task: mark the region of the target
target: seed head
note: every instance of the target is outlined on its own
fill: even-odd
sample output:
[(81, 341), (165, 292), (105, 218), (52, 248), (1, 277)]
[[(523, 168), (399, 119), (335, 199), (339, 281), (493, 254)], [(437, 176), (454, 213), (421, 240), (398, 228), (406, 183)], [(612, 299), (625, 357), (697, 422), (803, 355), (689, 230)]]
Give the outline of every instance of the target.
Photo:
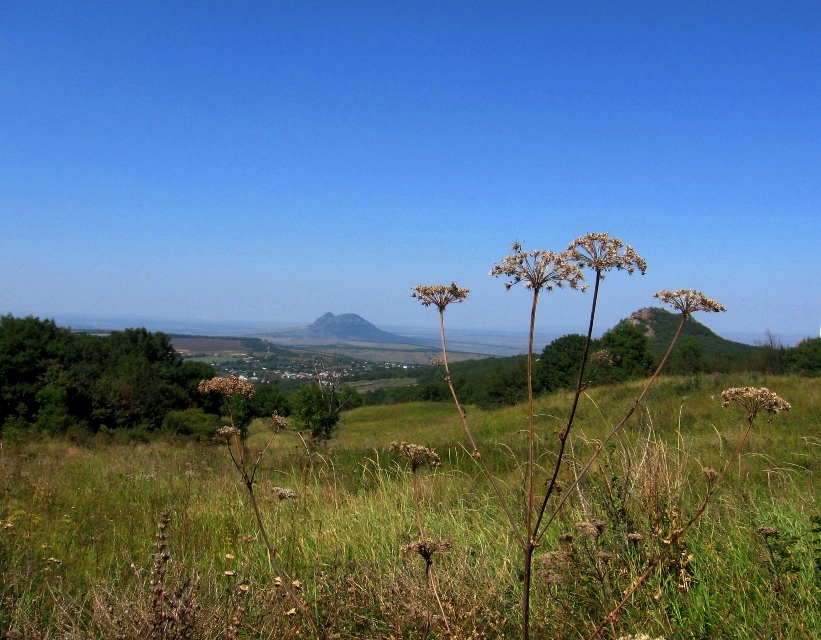
[(430, 562), (434, 552), (445, 551), (451, 548), (452, 544), (451, 540), (436, 540), (422, 539), (404, 546), (399, 550), (403, 553), (417, 553), (427, 561), (425, 562)]
[(708, 483), (711, 484), (715, 482), (721, 474), (714, 468), (704, 468), (703, 473)]
[(591, 522), (584, 521), (576, 524), (575, 528), (580, 535), (592, 538), (598, 538), (604, 531), (606, 524), (599, 520), (594, 520)]
[(272, 491), (277, 496), (280, 501), (284, 501), (286, 500), (293, 499), (297, 496), (293, 491), (279, 487), (273, 487)]
[(544, 250), (524, 251), (521, 244), (517, 242), (512, 245), (513, 253), (506, 257), (492, 268), (489, 275), (493, 277), (505, 276), (510, 280), (504, 284), (508, 290), (519, 282), (524, 282), (524, 286), (537, 292), (543, 289), (550, 291), (555, 287), (561, 288), (566, 285), (573, 289), (584, 288), (580, 285), (584, 279), (583, 273), (579, 267), (572, 263), (569, 252), (556, 253)]
[(216, 437), (221, 438), (228, 440), (233, 436), (239, 436), (240, 432), (238, 428), (231, 426), (227, 426), (221, 428), (216, 431)]
[(236, 394), (252, 398), (256, 392), (253, 384), (236, 376), (230, 375), (226, 377), (216, 377), (206, 380), (201, 380), (198, 386), (198, 390), (202, 393), (217, 392), (229, 399)]
[(413, 289), (412, 297), (420, 300), (424, 307), (432, 305), (436, 306), (440, 312), (444, 312), (445, 308), (451, 303), (460, 303), (467, 299), (469, 294), (469, 289), (465, 288), (460, 288), (454, 281), (449, 286), (443, 285), (416, 285)]
[(285, 417), (281, 416), (276, 412), (274, 412), (271, 419), (275, 431), (286, 430), (289, 426), (289, 422)]
[(675, 291), (662, 290), (653, 295), (654, 297), (665, 303), (670, 305), (679, 311), (685, 316), (689, 317), (692, 313), (697, 311), (714, 312), (722, 312), (726, 311), (726, 307), (714, 300), (706, 297), (703, 293), (692, 289), (680, 289)]
[(572, 561), (571, 554), (566, 551), (549, 551), (541, 556), (540, 563), (545, 567), (550, 569), (566, 571), (572, 569)]
[(614, 360), (610, 353), (606, 349), (602, 349), (595, 352), (590, 355), (590, 361), (596, 364), (601, 365), (609, 365), (611, 366), (615, 364)]
[(410, 463), (411, 467), (414, 472), (425, 463), (435, 467), (441, 466), (441, 461), (439, 455), (433, 450), (417, 444), (391, 442), (390, 450), (396, 452)]
[(617, 238), (612, 238), (606, 233), (590, 233), (575, 240), (568, 248), (569, 258), (583, 268), (589, 268), (599, 273), (603, 280), (605, 272), (613, 269), (624, 270), (631, 275), (637, 270), (644, 276), (647, 267), (646, 263), (635, 251), (631, 246), (625, 244)]
[(773, 392), (766, 388), (740, 387), (742, 388), (731, 388), (721, 393), (723, 399), (722, 406), (727, 408), (731, 404), (738, 404), (747, 410), (749, 419), (755, 418), (761, 410), (770, 413), (776, 413), (780, 411), (787, 411), (791, 410), (791, 405)]
[(776, 527), (763, 526), (759, 526), (756, 530), (759, 534), (766, 538), (773, 536), (777, 536), (780, 535), (780, 531)]

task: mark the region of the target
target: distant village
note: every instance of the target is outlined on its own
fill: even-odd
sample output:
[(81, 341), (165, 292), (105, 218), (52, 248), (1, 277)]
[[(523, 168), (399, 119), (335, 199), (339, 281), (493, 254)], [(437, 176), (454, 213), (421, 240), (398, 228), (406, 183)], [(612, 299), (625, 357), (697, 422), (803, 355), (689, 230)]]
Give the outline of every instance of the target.
[(225, 356), (214, 354), (213, 359), (199, 355), (193, 356), (213, 366), (217, 374), (223, 376), (231, 375), (260, 384), (269, 384), (278, 380), (324, 380), (354, 377), (372, 371), (411, 369), (418, 365), (412, 365), (383, 362), (367, 362), (344, 358), (332, 357), (324, 358), (318, 354), (283, 365), (281, 357), (258, 355), (248, 356), (242, 352)]

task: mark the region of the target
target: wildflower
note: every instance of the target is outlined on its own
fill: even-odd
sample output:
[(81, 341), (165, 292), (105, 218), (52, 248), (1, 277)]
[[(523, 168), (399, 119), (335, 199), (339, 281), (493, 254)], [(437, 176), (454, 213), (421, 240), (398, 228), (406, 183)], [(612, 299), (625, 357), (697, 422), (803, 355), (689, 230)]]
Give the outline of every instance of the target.
[(511, 279), (505, 285), (508, 290), (517, 283), (524, 282), (524, 286), (537, 292), (543, 289), (550, 291), (555, 287), (561, 288), (566, 285), (573, 289), (578, 289), (584, 279), (581, 269), (571, 262), (571, 257), (568, 252), (556, 253), (544, 250), (524, 251), (520, 243), (516, 242), (512, 245), (513, 253), (506, 257), (492, 268), (489, 275), (493, 277), (505, 276)]
[(636, 532), (632, 532), (626, 536), (628, 541), (634, 544), (637, 544), (643, 540), (644, 536), (641, 534)]
[(550, 569), (569, 571), (572, 567), (572, 562), (570, 553), (565, 551), (550, 551), (541, 556), (540, 561), (543, 566)]
[(430, 286), (418, 285), (413, 288), (412, 297), (420, 300), (424, 307), (432, 305), (436, 306), (440, 312), (444, 312), (445, 308), (451, 303), (460, 303), (468, 298), (469, 289), (465, 288), (459, 288), (454, 281), (449, 286), (441, 285), (428, 285)]
[(606, 233), (590, 233), (575, 240), (568, 248), (570, 259), (577, 263), (580, 267), (586, 267), (595, 270), (603, 280), (605, 272), (614, 269), (625, 270), (631, 275), (637, 270), (644, 276), (647, 267), (646, 263), (634, 250), (631, 246), (625, 244), (617, 238), (612, 238)]
[(780, 535), (780, 531), (774, 527), (765, 526), (761, 526), (756, 529), (756, 532), (766, 538), (773, 536), (777, 536)]
[(253, 384), (236, 376), (230, 375), (226, 377), (216, 377), (206, 380), (201, 380), (198, 386), (198, 390), (202, 393), (217, 392), (227, 398), (231, 398), (233, 395), (237, 394), (252, 398), (256, 392)]
[(706, 297), (703, 293), (692, 289), (681, 289), (674, 291), (662, 290), (653, 295), (662, 302), (670, 305), (679, 311), (685, 316), (689, 317), (692, 313), (697, 311), (714, 312), (722, 312), (726, 311), (726, 307), (714, 300)]
[(281, 416), (276, 412), (274, 412), (271, 419), (274, 427), (275, 431), (286, 430), (289, 426), (289, 422), (285, 417)]
[(555, 586), (561, 584), (564, 580), (563, 575), (549, 570), (540, 573), (540, 577), (543, 583), (549, 586)]
[(597, 520), (592, 522), (580, 522), (575, 525), (575, 529), (583, 536), (593, 538), (599, 538), (605, 527), (605, 523)]
[(228, 441), (233, 435), (239, 435), (240, 431), (238, 428), (231, 426), (225, 426), (227, 427), (222, 427), (216, 431), (216, 437), (223, 438)]
[(415, 444), (392, 442), (389, 449), (396, 452), (410, 463), (411, 467), (414, 472), (421, 466), (426, 463), (435, 467), (441, 466), (441, 461), (439, 455), (433, 450), (423, 446)]
[(297, 496), (293, 491), (279, 487), (274, 487), (273, 491), (277, 496), (280, 501), (293, 499)]
[(742, 387), (740, 388), (731, 388), (721, 392), (723, 400), (722, 406), (727, 407), (731, 404), (738, 404), (747, 410), (748, 414), (748, 419), (753, 420), (761, 410), (770, 413), (776, 413), (779, 411), (787, 411), (791, 410), (791, 405), (773, 392), (766, 388)]
[(720, 474), (716, 469), (712, 468), (704, 468), (703, 473), (708, 483), (712, 483), (716, 481)]
[(602, 349), (595, 352), (590, 355), (590, 361), (598, 365), (609, 365), (611, 366), (615, 364), (614, 359), (606, 349)]
[(432, 557), (435, 552), (445, 551), (451, 548), (452, 542), (448, 540), (431, 540), (423, 539), (403, 546), (400, 550), (403, 553), (417, 553), (429, 563)]

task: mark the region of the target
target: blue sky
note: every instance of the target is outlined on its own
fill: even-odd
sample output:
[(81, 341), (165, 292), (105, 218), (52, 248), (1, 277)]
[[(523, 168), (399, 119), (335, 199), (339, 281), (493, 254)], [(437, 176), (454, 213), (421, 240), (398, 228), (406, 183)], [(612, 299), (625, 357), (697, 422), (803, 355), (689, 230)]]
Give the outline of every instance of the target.
[[(613, 274), (606, 282), (600, 312), (601, 329), (653, 302), (657, 289), (698, 288), (730, 308), (724, 316), (697, 318), (721, 334), (754, 340), (768, 330), (789, 339), (818, 333), (821, 316), (821, 6), (816, 2), (428, 2), (4, 2), (0, 10), (0, 312), (45, 317), (120, 316), (174, 320), (309, 323), (325, 312), (355, 312), (382, 327), (435, 325), (434, 313), (409, 298), (412, 285), (457, 282), (472, 289), (471, 299), (448, 314), (453, 327), (510, 329), (526, 325), (529, 300), (524, 290), (509, 291), (486, 275), (515, 239), (532, 248), (559, 250), (587, 231), (606, 231), (632, 245), (649, 263), (646, 277)], [(539, 318), (540, 332), (582, 331), (589, 296), (563, 291), (545, 297)]]

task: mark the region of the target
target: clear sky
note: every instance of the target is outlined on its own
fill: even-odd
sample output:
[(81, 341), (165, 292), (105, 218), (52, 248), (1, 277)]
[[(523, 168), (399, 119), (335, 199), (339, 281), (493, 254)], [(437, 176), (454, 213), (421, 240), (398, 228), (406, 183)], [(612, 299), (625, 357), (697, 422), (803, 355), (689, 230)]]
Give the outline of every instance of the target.
[[(821, 5), (817, 2), (386, 2), (85, 2), (0, 0), (0, 312), (44, 317), (121, 316), (183, 320), (309, 323), (325, 312), (357, 313), (381, 327), (436, 325), (435, 313), (409, 298), (412, 285), (456, 282), (473, 290), (471, 299), (448, 314), (453, 327), (514, 329), (527, 323), (528, 294), (486, 276), (516, 239), (529, 248), (562, 250), (574, 237), (604, 230), (632, 245), (649, 263), (646, 277), (612, 274), (605, 283), (600, 316), (602, 329), (653, 301), (657, 289), (697, 288), (730, 308), (722, 317), (698, 317), (721, 335), (754, 338), (768, 330), (787, 337), (817, 335), (821, 318)], [(588, 295), (561, 291), (545, 297), (539, 315), (540, 331), (582, 331)]]

